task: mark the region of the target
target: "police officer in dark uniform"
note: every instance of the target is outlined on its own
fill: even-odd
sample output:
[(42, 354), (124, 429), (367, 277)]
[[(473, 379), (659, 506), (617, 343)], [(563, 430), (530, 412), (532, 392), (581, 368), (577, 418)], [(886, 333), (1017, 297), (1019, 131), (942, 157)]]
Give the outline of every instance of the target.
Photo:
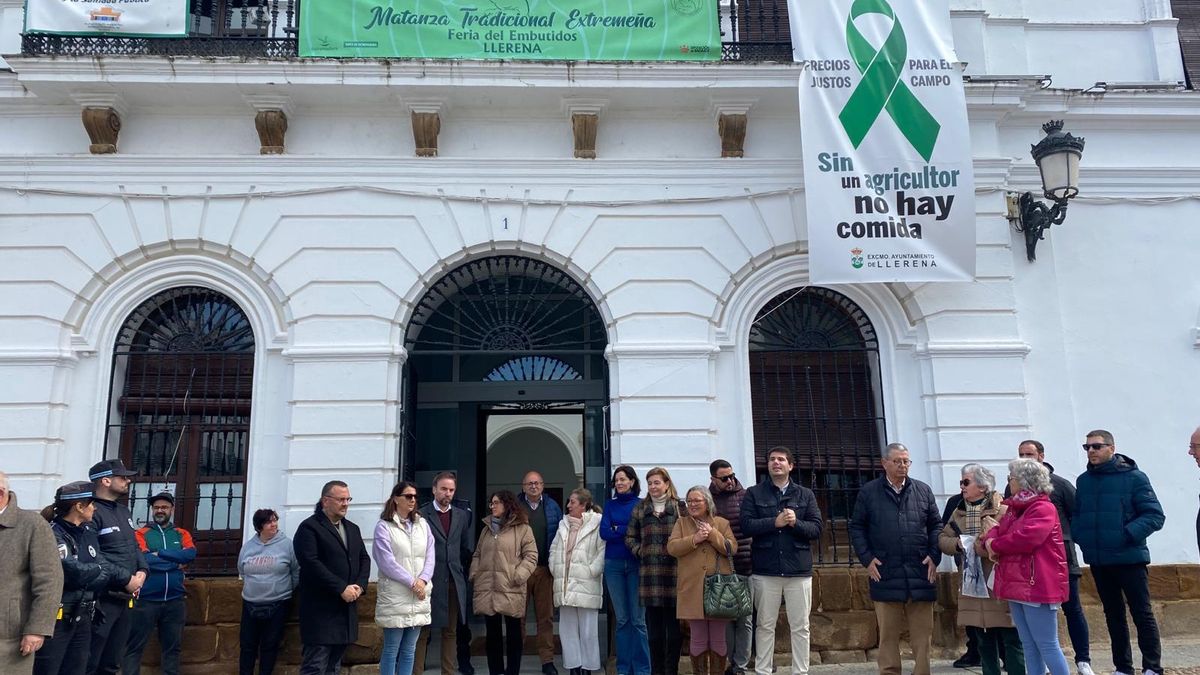
[(131, 626), (131, 609), (135, 595), (146, 579), (148, 568), (135, 536), (136, 529), (129, 508), (117, 500), (128, 494), (132, 476), (138, 472), (127, 470), (120, 459), (100, 461), (90, 469), (89, 474), (93, 486), (95, 509), (93, 523), (97, 530), (102, 556), (116, 571), (110, 580), (106, 591), (97, 598), (97, 611), (104, 619), (92, 623), (90, 652), (87, 669), (87, 675), (116, 675), (123, 659)]
[(97, 532), (91, 521), (95, 510), (92, 482), (80, 481), (61, 486), (56, 492), (51, 524), (64, 574), (62, 597), (53, 635), (36, 654), (33, 675), (83, 675), (87, 665), (96, 595), (106, 589), (115, 570), (100, 556)]

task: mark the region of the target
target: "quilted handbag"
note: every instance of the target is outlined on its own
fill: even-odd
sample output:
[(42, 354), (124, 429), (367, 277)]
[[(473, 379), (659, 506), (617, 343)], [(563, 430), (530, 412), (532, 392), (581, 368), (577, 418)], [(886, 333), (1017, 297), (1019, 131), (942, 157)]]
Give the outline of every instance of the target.
[[(722, 619), (735, 620), (750, 615), (753, 610), (752, 598), (748, 577), (734, 573), (721, 575), (718, 568), (718, 573), (704, 577), (703, 601), (705, 616), (710, 619)], [(732, 548), (726, 541), (726, 551), (730, 564), (730, 570), (734, 569), (733, 565)]]

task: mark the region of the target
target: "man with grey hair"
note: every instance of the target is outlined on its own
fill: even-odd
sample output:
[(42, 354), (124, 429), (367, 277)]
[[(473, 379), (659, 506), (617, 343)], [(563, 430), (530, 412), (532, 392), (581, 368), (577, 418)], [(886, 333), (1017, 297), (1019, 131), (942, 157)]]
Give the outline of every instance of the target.
[(775, 633), (781, 602), (786, 606), (790, 634), (792, 675), (804, 675), (810, 671), (810, 615), (812, 599), (812, 561), (811, 542), (820, 538), (824, 524), (813, 491), (791, 480), (794, 465), (791, 449), (781, 446), (769, 448), (766, 459), (768, 476), (763, 482), (748, 489), (742, 501), (739, 516), (741, 532), (751, 537), (751, 583), (757, 622), (755, 670), (756, 675), (772, 674)]
[[(1045, 460), (1045, 447), (1039, 440), (1029, 439), (1018, 444), (1018, 457), (1037, 461), (1043, 465), (1049, 473), (1052, 489), (1049, 498), (1056, 509), (1062, 533), (1069, 573), (1069, 599), (1062, 604), (1062, 611), (1065, 618), (1074, 654), (1078, 675), (1094, 675), (1090, 662), (1090, 641), (1089, 628), (1079, 596), (1079, 582), (1082, 575), (1071, 530), (1071, 520), (1075, 514), (1076, 488), (1070, 480), (1055, 473), (1054, 467)], [(1011, 496), (1011, 491), (1006, 486), (1005, 497)]]
[(879, 626), (878, 668), (881, 675), (901, 675), (899, 641), (901, 632), (907, 628), (915, 661), (914, 675), (929, 675), (934, 603), (937, 599), (936, 580), (941, 554), (938, 541), (942, 523), (932, 490), (927, 484), (909, 477), (909, 451), (902, 443), (892, 443), (883, 450), (882, 464), (885, 475), (866, 484), (859, 491), (849, 530), (854, 549), (861, 563), (868, 571), (870, 591)]
[(1147, 475), (1139, 470), (1133, 459), (1117, 452), (1114, 437), (1109, 431), (1098, 429), (1088, 433), (1083, 447), (1088, 457), (1087, 471), (1076, 479), (1076, 512), (1072, 522), (1072, 532), (1091, 570), (1103, 607), (1111, 644), (1115, 675), (1133, 675), (1133, 660), (1128, 626), (1125, 619), (1126, 604), (1137, 628), (1139, 648), (1142, 655), (1143, 675), (1162, 675), (1161, 646), (1157, 623), (1151, 608), (1147, 568), (1151, 558), (1145, 541), (1152, 534), (1163, 527), (1165, 516)]
[(9, 608), (0, 627), (0, 674), (25, 675), (33, 673), (35, 652), (41, 649), (46, 638), (53, 635), (62, 592), (63, 572), (54, 535), (46, 521), (37, 512), (20, 509), (17, 504), (16, 494), (10, 491), (7, 475), (0, 471), (0, 553), (0, 594)]

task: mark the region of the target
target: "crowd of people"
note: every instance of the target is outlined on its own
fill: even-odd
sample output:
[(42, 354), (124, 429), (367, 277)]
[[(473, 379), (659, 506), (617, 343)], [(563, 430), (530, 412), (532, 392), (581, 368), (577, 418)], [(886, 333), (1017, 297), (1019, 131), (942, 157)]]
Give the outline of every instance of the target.
[[(783, 446), (767, 450), (765, 480), (746, 489), (725, 459), (711, 462), (709, 483), (679, 492), (666, 468), (653, 467), (641, 478), (629, 465), (616, 466), (603, 510), (586, 488), (571, 490), (564, 509), (548, 494), (537, 470), (526, 473), (520, 494), (501, 489), (490, 495), (480, 535), (468, 503), (456, 499), (457, 478), (448, 471), (433, 478), (433, 501), (418, 508), (418, 486), (400, 481), (385, 501), (368, 550), (358, 526), (346, 517), (353, 498), (345, 481), (326, 482), (313, 512), (288, 540), (273, 509), (259, 509), (251, 517), (255, 533), (243, 546), (236, 565), (243, 581), (239, 673), (273, 673), (293, 597), (299, 605), (302, 674), (338, 673), (346, 647), (358, 639), (359, 609), (374, 562), (378, 575), (374, 617), (383, 632), (382, 675), (423, 673), (431, 630), (439, 629), (441, 673), (471, 675), (469, 616), (484, 617), (489, 675), (517, 675), (523, 658), (526, 609), (531, 601), (537, 624), (536, 648), (543, 675), (555, 675), (555, 610), (564, 667), (576, 675), (602, 670), (597, 620), (608, 587), (618, 675), (676, 675), (683, 650), (681, 624), (686, 622), (692, 673), (710, 675), (774, 672), (775, 629), (782, 606), (788, 619), (792, 675), (809, 671), (813, 560), (825, 523), (813, 491), (794, 480), (794, 454)], [(1054, 473), (1041, 442), (1023, 441), (1002, 491), (993, 472), (977, 462), (962, 467), (960, 491), (940, 514), (930, 486), (908, 476), (911, 463), (906, 446), (894, 442), (882, 452), (883, 475), (861, 487), (848, 526), (852, 547), (867, 574), (879, 631), (878, 667), (881, 675), (901, 675), (900, 636), (907, 631), (918, 675), (928, 675), (940, 556), (952, 555), (962, 571), (957, 616), (968, 635), (968, 650), (955, 666), (981, 666), (985, 675), (1067, 675), (1070, 669), (1058, 640), (1057, 614), (1065, 612), (1078, 675), (1091, 675), (1088, 628), (1079, 603), (1077, 544), (1091, 568), (1106, 618), (1116, 675), (1134, 675), (1126, 610), (1135, 622), (1144, 675), (1162, 675), (1160, 639), (1149, 599), (1147, 538), (1164, 525), (1164, 515), (1149, 480), (1106, 430), (1086, 434), (1087, 469), (1074, 483)], [(175, 497), (166, 491), (149, 498), (152, 521), (137, 529), (124, 499), (135, 474), (115, 459), (93, 465), (88, 480), (63, 485), (42, 514), (22, 510), (0, 472), (0, 579), (17, 611), (0, 626), (0, 673), (138, 674), (146, 641), (155, 632), (162, 650), (161, 672), (177, 674), (186, 609), (183, 573), (198, 552), (189, 532), (174, 525)], [(754, 609), (743, 616), (714, 615), (709, 606), (710, 581), (747, 576)], [(1199, 428), (1189, 448), (1200, 465)]]

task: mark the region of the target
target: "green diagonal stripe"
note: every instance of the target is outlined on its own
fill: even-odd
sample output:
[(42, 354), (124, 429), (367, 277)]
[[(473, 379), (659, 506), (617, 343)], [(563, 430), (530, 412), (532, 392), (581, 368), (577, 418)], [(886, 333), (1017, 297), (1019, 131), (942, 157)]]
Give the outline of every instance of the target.
[[(839, 119), (854, 147), (858, 147), (881, 113), (886, 110), (901, 132), (917, 152), (928, 162), (932, 155), (940, 129), (940, 124), (925, 108), (900, 77), (907, 55), (907, 43), (901, 24), (886, 0), (855, 0), (847, 20), (846, 37), (849, 52), (862, 77), (839, 115)], [(860, 16), (873, 13), (881, 14), (892, 20), (892, 27), (882, 46), (877, 50), (855, 27), (854, 20)]]

